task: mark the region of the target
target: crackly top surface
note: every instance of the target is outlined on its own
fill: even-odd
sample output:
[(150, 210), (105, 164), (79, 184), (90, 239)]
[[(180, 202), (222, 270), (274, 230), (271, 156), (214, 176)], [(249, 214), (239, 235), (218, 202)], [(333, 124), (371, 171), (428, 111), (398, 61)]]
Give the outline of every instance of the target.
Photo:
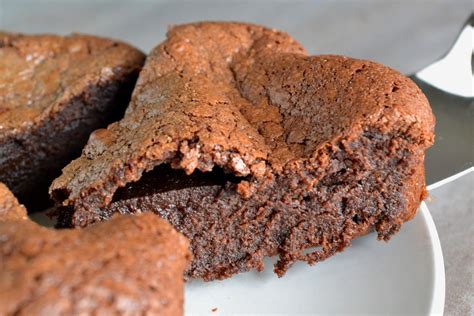
[(40, 226), (27, 219), (14, 218), (0, 212), (0, 315), (75, 315), (79, 314), (130, 315), (149, 313), (160, 315), (181, 315), (183, 303), (183, 272), (190, 260), (188, 241), (165, 221), (151, 214), (132, 216), (119, 216), (85, 229), (67, 230), (55, 230)]
[(234, 23), (198, 23), (174, 27), (169, 32), (166, 40), (151, 52), (141, 73), (126, 114), (122, 120), (94, 133), (91, 137), (80, 158), (74, 161), (63, 170), (63, 175), (52, 184), (51, 191), (56, 200), (79, 208), (91, 209), (109, 204), (116, 188), (140, 178), (143, 171), (149, 170), (165, 161), (190, 173), (197, 168), (206, 172), (216, 165), (240, 176), (250, 175), (255, 178), (285, 172), (285, 168), (296, 161), (307, 160), (317, 163), (317, 151), (327, 143), (359, 132), (369, 124), (385, 130), (401, 129), (413, 136), (417, 143), (426, 147), (433, 142), (434, 118), (426, 98), (414, 83), (396, 71), (372, 62), (337, 56), (308, 56), (302, 47), (287, 34), (258, 26)]
[(81, 93), (87, 86), (96, 84), (100, 81), (119, 78), (140, 66), (144, 58), (142, 53), (136, 49), (123, 43), (97, 37), (77, 34), (67, 36), (45, 35), (26, 35), (0, 32), (0, 135), (16, 132), (60, 110), (64, 102), (72, 97)]
[(25, 207), (21, 205), (13, 194), (6, 186), (6, 185), (0, 182), (0, 221), (4, 220), (23, 219), (27, 219), (27, 213)]

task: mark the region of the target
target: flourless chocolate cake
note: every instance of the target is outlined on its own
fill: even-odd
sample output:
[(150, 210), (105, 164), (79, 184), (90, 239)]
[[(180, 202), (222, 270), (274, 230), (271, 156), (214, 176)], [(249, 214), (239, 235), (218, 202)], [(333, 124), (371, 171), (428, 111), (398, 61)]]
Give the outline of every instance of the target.
[(64, 37), (51, 35), (24, 35), (0, 32), (0, 181), (4, 182), (30, 211), (41, 209), (49, 202), (48, 189), (53, 179), (60, 175), (61, 168), (79, 156), (91, 132), (122, 117), (131, 95), (136, 79), (144, 61), (144, 55), (136, 49), (122, 43), (106, 39), (77, 34)]
[(300, 45), (285, 33), (258, 26), (234, 23), (198, 23), (174, 27), (169, 32), (166, 40), (151, 52), (140, 75), (124, 119), (92, 134), (80, 158), (70, 163), (49, 188), (53, 198), (65, 208), (60, 218), (63, 225), (84, 226), (110, 218), (115, 213), (153, 212), (164, 218), (190, 239), (194, 259), (186, 276), (207, 280), (227, 278), (233, 274), (254, 269), (263, 270), (263, 257), (278, 255), (275, 271), (281, 277), (295, 261), (302, 260), (313, 264), (343, 250), (355, 238), (373, 228), (381, 240), (387, 240), (398, 231), (403, 223), (413, 217), (426, 194), (424, 176), (424, 152), (433, 143), (434, 118), (426, 98), (412, 81), (394, 70), (372, 62), (339, 56), (309, 56)]
[(183, 314), (183, 273), (191, 258), (188, 240), (176, 231), (164, 220), (152, 214), (115, 216), (109, 221), (97, 224), (84, 229), (64, 230), (55, 230), (39, 226), (28, 219), (25, 210), (1, 182), (0, 185), (0, 315), (170, 315), (174, 316)]

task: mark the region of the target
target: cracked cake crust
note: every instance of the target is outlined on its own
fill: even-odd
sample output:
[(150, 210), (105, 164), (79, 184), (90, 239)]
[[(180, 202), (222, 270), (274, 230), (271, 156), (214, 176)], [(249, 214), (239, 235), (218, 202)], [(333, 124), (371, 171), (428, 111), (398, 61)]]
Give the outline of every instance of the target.
[[(351, 240), (373, 226), (381, 239), (388, 240), (404, 222), (412, 217), (425, 195), (423, 162), (424, 150), (433, 143), (434, 118), (426, 98), (412, 81), (390, 68), (371, 62), (339, 56), (308, 56), (302, 47), (285, 33), (253, 25), (233, 23), (197, 23), (174, 27), (169, 31), (167, 40), (152, 51), (139, 78), (124, 119), (92, 134), (80, 158), (68, 165), (50, 189), (53, 198), (72, 212), (71, 223), (80, 227), (105, 219), (115, 212), (132, 212), (153, 211), (166, 218), (190, 239), (195, 258), (187, 275), (205, 279), (222, 278), (254, 268), (261, 269), (263, 256), (280, 255), (275, 271), (281, 276), (295, 260), (320, 261), (349, 245)], [(131, 185), (156, 167), (165, 164), (191, 174), (197, 170), (208, 173), (219, 168), (240, 178), (239, 182), (215, 189), (210, 186), (150, 194), (149, 197), (127, 197), (121, 201), (113, 200), (117, 189)], [(152, 199), (180, 201), (179, 194), (188, 195), (181, 220), (171, 205), (160, 207)], [(323, 245), (323, 250), (303, 255), (304, 248)], [(213, 197), (212, 201), (228, 201), (216, 209), (205, 197)]]

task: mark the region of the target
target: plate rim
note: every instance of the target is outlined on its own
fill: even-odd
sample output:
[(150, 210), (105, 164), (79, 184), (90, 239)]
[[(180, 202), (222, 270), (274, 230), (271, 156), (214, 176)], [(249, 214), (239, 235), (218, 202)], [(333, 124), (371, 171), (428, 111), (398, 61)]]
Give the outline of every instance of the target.
[(425, 202), (423, 201), (420, 206), (420, 212), (427, 227), (432, 246), (433, 266), (434, 264), (433, 273), (433, 280), (432, 297), (429, 315), (444, 315), (445, 297), (445, 271), (444, 260), (440, 241), (434, 221)]

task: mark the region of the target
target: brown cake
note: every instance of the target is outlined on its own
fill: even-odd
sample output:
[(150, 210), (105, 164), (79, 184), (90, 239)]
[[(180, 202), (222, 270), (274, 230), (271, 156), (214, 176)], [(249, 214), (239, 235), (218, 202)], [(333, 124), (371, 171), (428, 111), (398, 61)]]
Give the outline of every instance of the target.
[(136, 49), (125, 44), (106, 39), (83, 35), (72, 35), (64, 37), (49, 35), (23, 35), (0, 32), (0, 178), (30, 210), (40, 209), (46, 205), (48, 200), (48, 188), (54, 178), (60, 175), (60, 169), (73, 159), (78, 157), (90, 134), (94, 130), (122, 117), (145, 56)]
[(182, 315), (183, 311), (183, 273), (190, 260), (187, 240), (162, 219), (152, 214), (117, 216), (108, 221), (84, 229), (55, 231), (38, 225), (27, 219), (25, 209), (18, 204), (10, 192), (0, 183), (0, 315)]
[(18, 202), (14, 195), (10, 191), (4, 184), (0, 182), (0, 221), (3, 220), (27, 219), (27, 213), (25, 207)]
[(116, 213), (154, 212), (164, 218), (190, 239), (194, 260), (187, 272), (188, 276), (208, 280), (225, 278), (239, 272), (262, 268), (264, 256), (279, 256), (274, 271), (281, 276), (297, 259), (313, 264), (343, 250), (355, 238), (374, 227), (379, 239), (387, 240), (400, 229), (402, 223), (412, 218), (425, 195), (423, 152), (433, 143), (434, 118), (426, 98), (413, 82), (394, 70), (372, 62), (337, 56), (308, 56), (300, 45), (285, 33), (253, 25), (230, 23), (199, 23), (173, 27), (166, 40), (151, 52), (141, 73), (125, 116), (122, 120), (92, 134), (80, 158), (70, 163), (50, 188), (53, 198), (65, 207), (60, 222), (76, 226), (84, 226), (109, 218)]

